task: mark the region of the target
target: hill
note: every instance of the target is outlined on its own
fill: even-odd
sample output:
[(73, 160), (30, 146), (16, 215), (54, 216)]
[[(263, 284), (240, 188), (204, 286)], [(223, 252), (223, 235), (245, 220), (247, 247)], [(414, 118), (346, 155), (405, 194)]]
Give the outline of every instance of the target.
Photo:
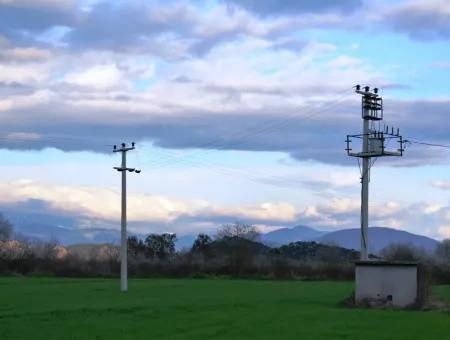
[(294, 242), (274, 249), (273, 252), (283, 256), (298, 260), (309, 260), (313, 261), (315, 260), (333, 262), (340, 261), (357, 260), (360, 252), (336, 246), (327, 245), (314, 242)]
[(253, 255), (258, 255), (269, 254), (271, 251), (273, 249), (259, 242), (254, 241), (243, 238), (237, 237), (224, 237), (224, 238), (216, 240), (211, 243), (207, 246), (207, 250), (212, 254), (219, 255), (224, 255), (226, 256), (237, 250), (237, 251), (244, 250), (249, 253)]
[(261, 235), (261, 241), (265, 244), (272, 246), (279, 246), (299, 241), (307, 241), (316, 239), (326, 234), (327, 232), (317, 230), (310, 227), (304, 226), (298, 226), (291, 228), (283, 228), (270, 232)]

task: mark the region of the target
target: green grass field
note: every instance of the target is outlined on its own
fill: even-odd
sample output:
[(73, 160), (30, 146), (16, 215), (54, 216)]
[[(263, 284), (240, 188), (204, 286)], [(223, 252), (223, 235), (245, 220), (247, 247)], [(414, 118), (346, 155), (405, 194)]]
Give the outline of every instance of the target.
[[(338, 306), (338, 302), (349, 295), (353, 287), (351, 283), (333, 282), (260, 281), (234, 280), (192, 280), (140, 279), (130, 280), (130, 292), (122, 293), (118, 291), (118, 280), (100, 279), (7, 278), (0, 278), (0, 339), (315, 339), (450, 339), (450, 314), (442, 312), (425, 312), (349, 309)], [(434, 293), (450, 300), (450, 286), (439, 286)]]

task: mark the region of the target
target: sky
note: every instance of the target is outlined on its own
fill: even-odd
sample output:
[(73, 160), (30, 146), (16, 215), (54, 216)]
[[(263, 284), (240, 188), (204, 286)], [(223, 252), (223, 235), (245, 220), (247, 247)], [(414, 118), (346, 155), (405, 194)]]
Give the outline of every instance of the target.
[[(346, 156), (346, 135), (362, 133), (360, 98), (352, 87), (357, 84), (379, 88), (384, 101), (384, 124), (398, 128), (407, 140), (436, 144), (450, 145), (450, 1), (442, 0), (367, 1), (363, 0), (321, 1), (231, 0), (151, 1), (129, 0), (0, 0), (0, 212), (26, 214), (38, 213), (45, 218), (63, 217), (78, 228), (120, 228), (120, 176), (112, 167), (120, 165), (120, 154), (111, 152), (114, 144), (137, 142), (135, 150), (128, 152), (128, 165), (142, 169), (142, 174), (128, 174), (128, 229), (138, 233), (175, 232), (180, 235), (202, 232), (214, 233), (220, 224), (238, 222), (254, 224), (262, 231), (305, 224), (323, 231), (359, 227), (360, 175), (357, 160)], [(371, 170), (370, 195), (370, 226), (391, 227), (440, 239), (450, 238), (450, 148), (408, 144), (403, 158), (379, 158)]]

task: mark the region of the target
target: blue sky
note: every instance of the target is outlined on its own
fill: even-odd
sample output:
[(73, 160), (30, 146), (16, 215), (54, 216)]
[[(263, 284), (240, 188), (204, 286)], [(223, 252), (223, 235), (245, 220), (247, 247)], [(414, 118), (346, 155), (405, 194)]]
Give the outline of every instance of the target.
[[(63, 216), (83, 228), (102, 226), (117, 228), (120, 215), (119, 175), (111, 169), (119, 163), (118, 155), (111, 152), (112, 144), (135, 141), (139, 148), (129, 154), (129, 165), (142, 168), (142, 174), (129, 176), (129, 229), (143, 233), (172, 231), (183, 234), (205, 231), (213, 233), (219, 224), (240, 221), (257, 225), (262, 230), (305, 224), (325, 231), (359, 226), (359, 173), (356, 161), (345, 156), (345, 136), (361, 131), (359, 99), (351, 86), (363, 83), (380, 88), (385, 101), (385, 119), (389, 125), (399, 127), (407, 139), (449, 145), (450, 82), (450, 28), (450, 4), (444, 0), (362, 1), (264, 1), (242, 0), (190, 1), (108, 1), (0, 0), (0, 156), (3, 172), (0, 182), (0, 210), (29, 212), (27, 202), (38, 202), (48, 217)], [(370, 226), (393, 227), (442, 239), (450, 236), (450, 169), (449, 149), (410, 145), (402, 159), (379, 159), (372, 170)]]

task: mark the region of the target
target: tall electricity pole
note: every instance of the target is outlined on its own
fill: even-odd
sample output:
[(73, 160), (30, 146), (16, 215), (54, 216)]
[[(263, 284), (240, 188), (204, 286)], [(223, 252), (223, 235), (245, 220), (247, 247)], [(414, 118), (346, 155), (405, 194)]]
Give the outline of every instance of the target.
[(126, 154), (127, 152), (135, 149), (135, 143), (133, 142), (130, 147), (123, 143), (121, 144), (121, 148), (117, 148), (115, 144), (112, 152), (121, 152), (122, 156), (122, 160), (121, 167), (114, 167), (114, 169), (122, 173), (122, 179), (121, 202), (121, 247), (120, 251), (121, 265), (121, 286), (120, 284), (121, 291), (128, 291), (128, 283), (127, 252), (127, 218), (126, 175), (127, 171), (131, 172), (140, 173), (141, 171), (134, 168), (127, 168), (126, 161)]
[[(369, 250), (368, 241), (369, 203), (369, 190), (370, 172), (371, 166), (375, 163), (371, 162), (371, 158), (390, 156), (402, 156), (404, 149), (404, 142), (397, 129), (396, 134), (393, 128), (389, 132), (389, 127), (385, 126), (381, 129), (380, 121), (383, 120), (383, 101), (378, 93), (378, 89), (374, 88), (371, 92), (369, 86), (365, 86), (363, 91), (360, 85), (355, 85), (356, 92), (362, 96), (361, 108), (363, 123), (363, 134), (347, 136), (347, 155), (355, 157), (362, 158), (361, 179), (361, 243), (360, 256), (361, 260), (368, 260)], [(361, 152), (352, 152), (351, 143), (355, 140), (361, 144)], [(398, 149), (390, 151), (387, 149), (390, 140), (396, 139), (398, 145)], [(378, 120), (378, 126), (374, 123)]]
[[(361, 242), (360, 255), (362, 260), (368, 260), (368, 231), (369, 209), (369, 184), (370, 172), (369, 165), (370, 157), (362, 157), (362, 164), (361, 187), (361, 234)], [(364, 99), (366, 95), (364, 93), (362, 106), (363, 114), (363, 146), (362, 150), (363, 154), (367, 154), (369, 151), (369, 124), (371, 117), (369, 113), (369, 107)]]

